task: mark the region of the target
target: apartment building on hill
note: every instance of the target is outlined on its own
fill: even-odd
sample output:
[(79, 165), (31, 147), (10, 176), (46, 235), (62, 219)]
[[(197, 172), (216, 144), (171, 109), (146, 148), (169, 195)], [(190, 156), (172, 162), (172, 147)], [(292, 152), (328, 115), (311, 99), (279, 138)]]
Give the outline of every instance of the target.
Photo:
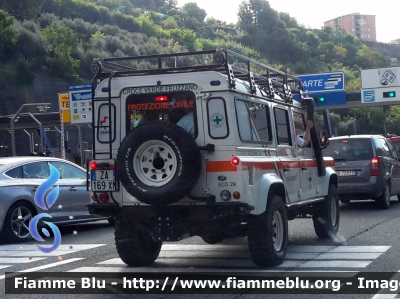
[(350, 14), (338, 17), (334, 19), (324, 22), (324, 27), (331, 27), (335, 29), (342, 28), (346, 32), (353, 35), (358, 37), (360, 40), (367, 41), (376, 41), (376, 28), (375, 15), (362, 15), (359, 13), (353, 13), (355, 14)]

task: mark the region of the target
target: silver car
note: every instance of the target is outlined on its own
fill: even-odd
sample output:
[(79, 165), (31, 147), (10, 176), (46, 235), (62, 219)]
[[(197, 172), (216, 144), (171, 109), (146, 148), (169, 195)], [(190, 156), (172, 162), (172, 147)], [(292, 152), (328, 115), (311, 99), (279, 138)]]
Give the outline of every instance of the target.
[[(28, 157), (14, 157), (0, 158), (0, 236), (9, 242), (13, 243), (25, 240), (30, 239), (29, 224), (30, 220), (36, 215), (40, 213), (49, 213), (52, 217), (52, 219), (44, 219), (58, 225), (63, 224), (72, 224), (107, 219), (113, 225), (113, 219), (102, 218), (88, 214), (86, 205), (90, 203), (90, 194), (87, 190), (86, 183), (86, 170), (68, 161), (62, 159), (47, 157), (30, 156)], [(52, 164), (60, 173), (60, 178), (56, 184), (59, 185), (59, 196), (53, 205), (47, 210), (43, 210), (36, 205), (34, 199), (35, 193), (37, 189), (50, 175), (50, 171), (49, 164)]]

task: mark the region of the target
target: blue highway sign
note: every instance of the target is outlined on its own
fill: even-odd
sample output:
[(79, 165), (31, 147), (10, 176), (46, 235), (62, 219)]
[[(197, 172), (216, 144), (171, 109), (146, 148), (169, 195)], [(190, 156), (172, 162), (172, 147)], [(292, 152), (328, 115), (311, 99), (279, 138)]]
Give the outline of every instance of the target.
[(304, 89), (303, 87), (303, 92), (307, 91), (310, 93), (323, 92), (344, 91), (345, 89), (344, 72), (338, 72), (334, 73), (323, 73), (319, 74), (299, 75), (296, 76), (301, 79), (303, 83)]
[(72, 101), (90, 100), (92, 99), (92, 91), (88, 91), (84, 90), (86, 91), (70, 92), (71, 97), (70, 97)]
[(91, 90), (92, 86), (91, 84), (80, 84), (78, 85), (72, 85), (68, 87), (68, 89), (69, 91), (74, 90), (84, 90), (88, 89)]

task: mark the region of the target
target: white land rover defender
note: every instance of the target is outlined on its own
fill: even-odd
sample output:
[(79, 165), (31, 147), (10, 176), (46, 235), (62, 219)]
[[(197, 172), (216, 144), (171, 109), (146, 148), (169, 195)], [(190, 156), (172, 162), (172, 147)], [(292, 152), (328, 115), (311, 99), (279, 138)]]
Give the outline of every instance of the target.
[(303, 97), (301, 80), (264, 64), (231, 51), (223, 49), (206, 51), (94, 60), (91, 71), (95, 72), (92, 88), (93, 124), (93, 159), (88, 166), (88, 187), (91, 191), (92, 202), (88, 206), (91, 214), (116, 217), (115, 234), (116, 247), (121, 260), (131, 266), (149, 265), (157, 259), (163, 242), (178, 241), (191, 236), (200, 236), (206, 243), (215, 244), (229, 237), (248, 237), (249, 250), (254, 263), (261, 266), (276, 266), (284, 261), (288, 240), (288, 221), (297, 218), (312, 218), (317, 236), (325, 239), (336, 234), (339, 226), (339, 205), (336, 190), (338, 179), (334, 170), (335, 162), (330, 158), (323, 158), (321, 151), (328, 143), (327, 132), (311, 128), (311, 144), (305, 148), (299, 148), (295, 141), (296, 132), (304, 131), (307, 118), (313, 121), (314, 105), (313, 99)]

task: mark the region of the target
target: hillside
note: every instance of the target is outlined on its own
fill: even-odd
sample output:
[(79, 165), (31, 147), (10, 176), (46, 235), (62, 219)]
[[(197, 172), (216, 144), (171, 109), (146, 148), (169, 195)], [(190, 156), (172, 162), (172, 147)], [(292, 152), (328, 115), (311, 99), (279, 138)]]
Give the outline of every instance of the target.
[[(345, 72), (347, 90), (358, 90), (360, 84), (359, 69), (389, 66), (390, 61), (388, 57), (372, 50), (354, 37), (342, 31), (334, 31), (330, 28), (309, 30), (299, 25), (294, 17), (274, 10), (266, 0), (252, 0), (244, 1), (238, 10), (238, 24), (228, 24), (212, 18), (207, 18), (207, 12), (200, 8), (201, 4), (190, 3), (178, 8), (175, 0), (17, 0), (2, 0), (0, 6), (0, 46), (1, 51), (0, 80), (18, 88), (22, 86), (33, 87), (37, 74), (62, 78), (68, 83), (89, 82), (91, 77), (90, 66), (92, 59), (96, 57), (113, 57), (130, 56), (212, 49), (225, 47), (273, 66), (282, 70), (297, 74), (339, 71)], [(348, 133), (352, 125), (338, 125), (341, 133)], [(340, 122), (349, 123), (349, 113), (345, 112), (340, 118)], [(372, 127), (367, 124), (363, 129), (381, 132), (379, 125)], [(144, 63), (133, 66), (139, 68), (150, 67)], [(351, 114), (358, 114), (359, 110), (353, 109)], [(177, 65), (186, 63), (179, 60)], [(396, 121), (393, 117), (393, 128)]]

